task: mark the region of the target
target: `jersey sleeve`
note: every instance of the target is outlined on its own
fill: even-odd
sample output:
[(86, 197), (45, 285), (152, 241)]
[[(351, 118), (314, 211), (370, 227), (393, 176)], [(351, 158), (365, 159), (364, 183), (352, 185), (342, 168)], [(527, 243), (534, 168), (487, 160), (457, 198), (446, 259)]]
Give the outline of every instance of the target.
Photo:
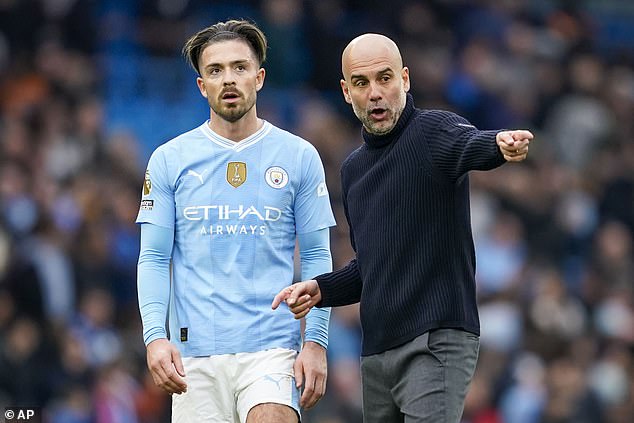
[(329, 195), (325, 180), (325, 174), (322, 162), (315, 148), (311, 145), (303, 151), (301, 158), (300, 167), (302, 176), (295, 200), (295, 218), (296, 230), (297, 234), (310, 232), (336, 225), (330, 202)]
[[(329, 233), (329, 229), (325, 228), (318, 231), (298, 235), (301, 269), (301, 279), (306, 280), (310, 279), (320, 274), (332, 271), (332, 260), (330, 250)], [(306, 315), (306, 323), (304, 341), (314, 341), (326, 349), (328, 346), (328, 330), (331, 308), (314, 308)]]
[(174, 190), (170, 182), (168, 166), (164, 150), (158, 148), (152, 155), (149, 160), (144, 179), (143, 184), (141, 201), (136, 223), (150, 223), (167, 228), (174, 228), (175, 222), (175, 211)]
[(137, 270), (137, 287), (139, 308), (143, 326), (143, 338), (146, 345), (159, 338), (167, 338), (166, 323), (170, 292), (170, 264), (174, 238), (174, 230), (150, 224), (141, 224), (141, 233), (140, 251)]

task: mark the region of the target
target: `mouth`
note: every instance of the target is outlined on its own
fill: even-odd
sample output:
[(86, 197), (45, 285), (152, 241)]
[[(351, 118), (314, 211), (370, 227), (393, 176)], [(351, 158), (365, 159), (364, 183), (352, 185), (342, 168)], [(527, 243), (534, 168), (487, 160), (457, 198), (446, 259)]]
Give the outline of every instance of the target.
[(239, 93), (235, 91), (228, 91), (224, 93), (223, 93), (221, 97), (222, 100), (232, 103), (237, 101), (240, 97)]
[(388, 110), (384, 108), (376, 107), (377, 108), (372, 108), (369, 113), (369, 116), (375, 120), (382, 120), (386, 118), (387, 116)]

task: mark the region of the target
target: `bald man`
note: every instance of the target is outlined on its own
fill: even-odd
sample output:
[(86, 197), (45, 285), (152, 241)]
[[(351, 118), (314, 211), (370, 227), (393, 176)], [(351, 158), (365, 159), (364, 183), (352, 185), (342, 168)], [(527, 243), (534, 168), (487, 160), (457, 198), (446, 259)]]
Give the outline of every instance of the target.
[(359, 302), (363, 337), (361, 365), (364, 421), (368, 423), (414, 422), (439, 423), (460, 422), (466, 393), (476, 366), (480, 332), (475, 289), (475, 256), (470, 223), (468, 171), (493, 169), (507, 162), (519, 162), (526, 158), (532, 134), (525, 130), (501, 131), (480, 131), (461, 116), (446, 111), (417, 109), (410, 93), (409, 69), (404, 67), (398, 46), (387, 37), (377, 34), (365, 34), (354, 39), (343, 51), (341, 88), (345, 99), (363, 125), (363, 144), (344, 161), (341, 172), (345, 212), (356, 257), (344, 268), (286, 288), (279, 293), (271, 306), (275, 308), (284, 300), (297, 318), (303, 317), (312, 307), (340, 306)]

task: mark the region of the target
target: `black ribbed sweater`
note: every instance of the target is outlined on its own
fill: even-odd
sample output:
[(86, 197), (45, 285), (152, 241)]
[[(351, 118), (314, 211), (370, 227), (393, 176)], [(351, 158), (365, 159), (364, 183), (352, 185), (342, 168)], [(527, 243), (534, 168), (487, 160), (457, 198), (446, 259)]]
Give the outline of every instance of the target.
[(479, 334), (479, 319), (476, 303), (475, 280), (475, 255), (470, 222), (468, 171), (493, 169), (505, 162), (495, 142), (496, 131), (480, 131), (452, 112), (415, 109), (412, 97), (408, 93), (405, 109), (390, 134), (378, 136), (363, 131), (364, 144), (344, 161), (341, 171), (344, 207), (356, 256), (345, 268), (317, 277), (322, 296), (321, 306), (338, 306), (359, 302), (363, 336), (362, 355), (376, 354), (403, 344), (433, 328), (457, 328)]

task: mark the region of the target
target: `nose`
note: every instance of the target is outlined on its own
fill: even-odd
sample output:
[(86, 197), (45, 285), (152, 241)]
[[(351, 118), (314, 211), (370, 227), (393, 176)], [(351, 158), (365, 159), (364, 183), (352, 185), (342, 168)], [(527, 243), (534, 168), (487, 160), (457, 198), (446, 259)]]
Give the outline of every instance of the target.
[(236, 84), (235, 77), (234, 73), (230, 71), (227, 71), (223, 73), (223, 79), (222, 81), (224, 86), (230, 85), (234, 85)]
[(381, 99), (382, 97), (381, 93), (380, 88), (377, 83), (373, 82), (370, 82), (370, 89), (369, 93), (371, 102), (372, 101), (377, 101)]

